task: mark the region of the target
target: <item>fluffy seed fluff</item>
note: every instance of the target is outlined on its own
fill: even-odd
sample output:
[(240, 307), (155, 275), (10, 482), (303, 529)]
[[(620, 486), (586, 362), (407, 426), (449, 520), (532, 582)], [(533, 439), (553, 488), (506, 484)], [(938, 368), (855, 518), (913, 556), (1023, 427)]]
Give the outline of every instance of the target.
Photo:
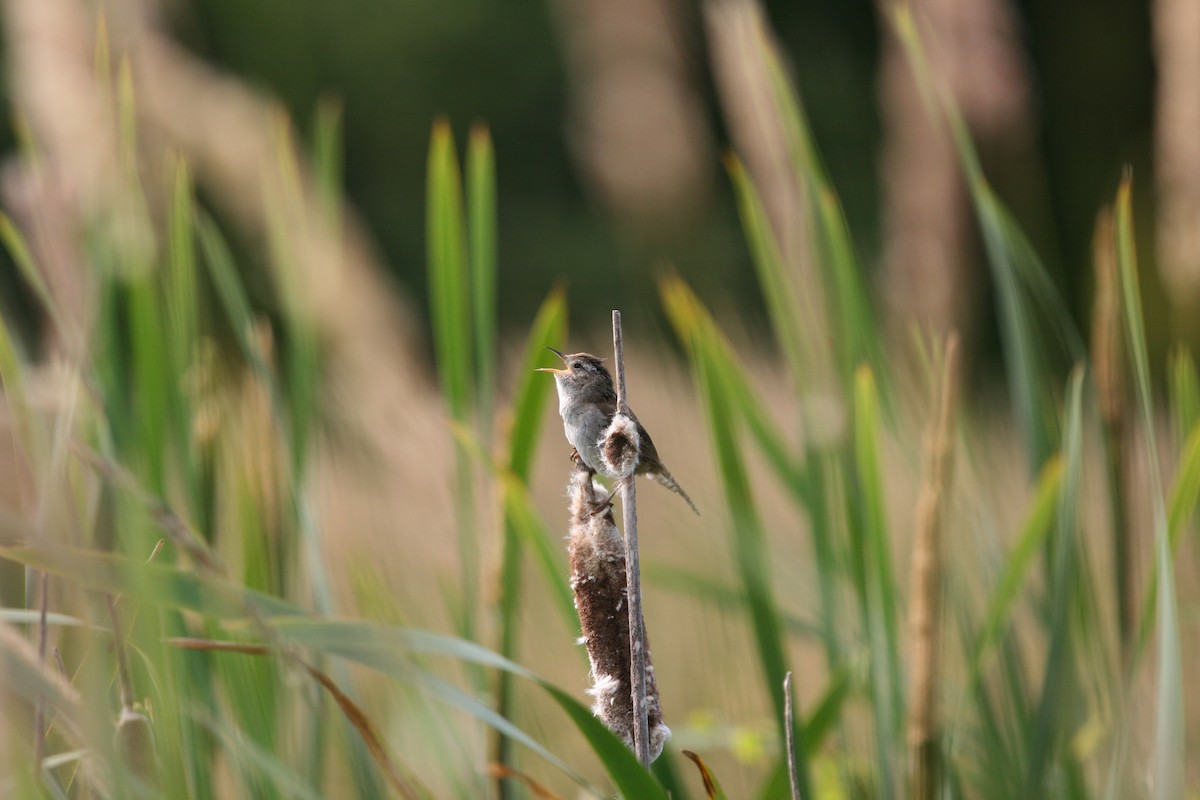
[[(631, 662), (628, 612), (626, 602), (626, 564), (623, 541), (604, 490), (592, 481), (588, 469), (578, 469), (572, 475), (569, 488), (570, 510), (570, 534), (568, 540), (572, 588), (591, 667), (592, 688), (587, 692), (595, 698), (593, 713), (632, 748), (633, 743), (634, 713), (629, 675)], [(650, 734), (649, 740), (651, 759), (657, 758), (670, 736), (670, 729), (664, 724), (647, 639), (643, 639), (647, 668), (647, 692)]]
[(611, 422), (602, 435), (601, 444), (601, 456), (605, 467), (612, 477), (625, 477), (633, 474), (639, 461), (641, 444), (638, 424), (630, 416), (617, 412), (613, 417)]

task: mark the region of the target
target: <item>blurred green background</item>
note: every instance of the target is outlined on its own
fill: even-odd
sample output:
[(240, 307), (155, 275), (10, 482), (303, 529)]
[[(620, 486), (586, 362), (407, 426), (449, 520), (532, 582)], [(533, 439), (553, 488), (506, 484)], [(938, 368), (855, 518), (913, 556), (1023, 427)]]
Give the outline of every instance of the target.
[[(426, 297), (423, 229), (424, 170), (430, 123), (443, 114), (462, 135), (470, 121), (483, 120), (491, 127), (498, 155), (501, 279), (499, 290), (500, 324), (523, 330), (549, 283), (564, 277), (569, 282), (573, 319), (585, 328), (605, 324), (609, 308), (624, 303), (631, 325), (657, 311), (652, 296), (654, 266), (666, 259), (708, 299), (731, 300), (743, 311), (762, 308), (756, 287), (743, 279), (750, 266), (718, 155), (728, 144), (708, 69), (698, 5), (683, 3), (681, 39), (716, 142), (707, 170), (708, 192), (687, 219), (665, 224), (617, 219), (590, 193), (570, 152), (570, 85), (554, 4), (518, 0), (502, 3), (467, 0), (327, 3), (320, 0), (199, 0), (170, 6), (176, 34), (193, 50), (279, 99), (303, 126), (323, 98), (341, 102), (344, 112), (346, 189), (350, 200), (366, 219), (400, 285), (423, 306)], [(1037, 114), (1035, 185), (1014, 181), (1003, 163), (991, 172), (1000, 193), (1026, 227), (1078, 316), (1087, 308), (1088, 251), (1095, 210), (1110, 197), (1122, 164), (1132, 164), (1138, 176), (1149, 175), (1154, 71), (1150, 49), (1149, 4), (1128, 0), (1100, 2), (1027, 2), (1018, 4), (1019, 34), (1031, 62)], [(880, 249), (878, 157), (881, 129), (875, 96), (880, 26), (874, 4), (855, 2), (767, 2), (765, 6), (788, 54), (818, 142), (869, 269)]]

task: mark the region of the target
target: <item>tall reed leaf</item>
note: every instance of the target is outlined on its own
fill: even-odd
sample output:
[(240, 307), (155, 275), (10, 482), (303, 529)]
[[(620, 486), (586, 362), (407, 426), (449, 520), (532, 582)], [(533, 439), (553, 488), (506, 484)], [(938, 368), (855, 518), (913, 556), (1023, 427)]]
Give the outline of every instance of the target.
[(776, 339), (783, 351), (798, 391), (803, 391), (802, 381), (813, 372), (818, 363), (818, 352), (811, 337), (805, 335), (801, 322), (806, 318), (798, 304), (786, 264), (760, 196), (744, 166), (734, 155), (726, 157), (726, 167), (735, 191), (739, 212)]
[(466, 189), (472, 319), (475, 362), (475, 381), (482, 440), (489, 440), (493, 393), (496, 328), (497, 231), (495, 159), (487, 126), (477, 125), (471, 129), (466, 156)]
[[(283, 619), (273, 623), (273, 628), (288, 641), (328, 654), (344, 657), (403, 680), (410, 677), (413, 668), (412, 655), (441, 656), (502, 670), (530, 681), (545, 691), (568, 716), (588, 741), (617, 787), (629, 798), (665, 799), (666, 795), (656, 780), (640, 765), (630, 749), (573, 697), (518, 664), (471, 642), (430, 633), (368, 623), (327, 620)], [(576, 773), (525, 734), (521, 741), (587, 787)], [(500, 717), (486, 716), (488, 724), (502, 724), (506, 733), (513, 734), (514, 728)], [(485, 716), (486, 707), (479, 707), (473, 712)]]
[(1181, 798), (1184, 790), (1184, 734), (1182, 669), (1178, 612), (1166, 511), (1157, 451), (1155, 422), (1140, 292), (1132, 220), (1131, 179), (1127, 174), (1118, 189), (1115, 208), (1117, 251), (1121, 287), (1122, 309), (1129, 352), (1132, 363), (1139, 410), (1148, 448), (1147, 457), (1153, 508), (1155, 565), (1158, 578), (1157, 606), (1158, 615), (1156, 723), (1153, 757), (1153, 798)]
[(998, 585), (992, 595), (979, 630), (971, 659), (972, 682), (978, 680), (989, 656), (1008, 631), (1012, 621), (1013, 609), (1025, 585), (1038, 553), (1043, 551), (1045, 543), (1053, 530), (1063, 485), (1064, 471), (1063, 459), (1056, 457), (1047, 462), (1043, 468), (1034, 492), (1034, 499), (1017, 536), (1015, 544), (1005, 560), (1005, 565)]
[(1059, 496), (1056, 525), (1048, 583), (1050, 594), (1050, 643), (1042, 679), (1041, 697), (1030, 736), (1029, 763), (1025, 781), (1025, 796), (1042, 796), (1047, 791), (1044, 784), (1047, 768), (1057, 759), (1071, 731), (1067, 717), (1070, 701), (1076, 693), (1076, 682), (1072, 681), (1072, 640), (1077, 634), (1069, 626), (1076, 586), (1078, 565), (1079, 494), (1082, 481), (1082, 369), (1078, 368), (1072, 374), (1068, 388), (1066, 421), (1062, 450), (1065, 460), (1064, 487)]
[(1168, 369), (1168, 377), (1169, 393), (1177, 443), (1181, 445), (1200, 419), (1200, 380), (1194, 359), (1188, 350), (1179, 347), (1171, 356)]
[(903, 703), (903, 678), (898, 646), (897, 590), (891, 564), (890, 541), (884, 509), (885, 501), (882, 480), (881, 456), (877, 439), (879, 422), (878, 399), (872, 373), (868, 367), (864, 366), (857, 371), (855, 386), (854, 460), (856, 489), (851, 500), (860, 510), (861, 524), (857, 526), (862, 570), (859, 599), (868, 643), (872, 706), (875, 715), (881, 797), (894, 797), (896, 792), (893, 758), (904, 714)]
[[(733, 399), (737, 391), (734, 387), (740, 376), (725, 370), (711, 338), (700, 328), (692, 328), (688, 344), (696, 377), (703, 399), (709, 431), (730, 517), (729, 535), (732, 552), (747, 601), (764, 681), (764, 689), (773, 702), (781, 743), (786, 739), (784, 724), (784, 699), (780, 690), (787, 668), (780, 615), (771, 590), (770, 561), (765, 534), (753, 497), (753, 489), (746, 468), (738, 431), (739, 415)], [(809, 787), (807, 759), (801, 751), (797, 756), (801, 784), (806, 795)], [(803, 723), (797, 717), (795, 724), (797, 741), (804, 741)]]
[(905, 50), (927, 108), (934, 120), (944, 120), (957, 150), (983, 240), (999, 300), (1001, 328), (1008, 376), (1019, 426), (1025, 438), (1031, 472), (1036, 472), (1054, 451), (1057, 437), (1052, 388), (1055, 383), (1054, 373), (1065, 357), (1072, 364), (1085, 358), (1083, 343), (1059, 294), (1028, 239), (988, 184), (965, 123), (948, 89), (937, 81), (925, 55), (912, 9), (906, 4), (897, 4), (892, 16), (893, 26)]
[(878, 374), (883, 366), (873, 314), (853, 245), (853, 239), (839, 199), (819, 154), (797, 93), (770, 38), (764, 36), (761, 40), (774, 98), (788, 141), (794, 169), (807, 197), (808, 225), (815, 238), (817, 261), (821, 271), (825, 303), (834, 312), (829, 316), (837, 331), (830, 331), (832, 345), (837, 354), (839, 372), (845, 386), (850, 386), (857, 365), (868, 362)]
[[(438, 374), (449, 417), (456, 422), (466, 423), (472, 407), (472, 367), (473, 351), (471, 296), (461, 178), (452, 131), (447, 121), (439, 120), (433, 127), (427, 168), (426, 229), (431, 318)], [(460, 630), (466, 638), (474, 638), (479, 590), (479, 550), (471, 465), (465, 453), (456, 446), (455, 487), (459, 558), (462, 574), (460, 618)], [(488, 357), (492, 354), (473, 354), (477, 357)]]
[[(500, 633), (499, 650), (506, 658), (516, 658), (521, 592), (522, 541), (544, 538), (541, 530), (532, 523), (527, 496), (528, 481), (546, 403), (552, 384), (544, 374), (533, 371), (551, 354), (546, 348), (562, 342), (566, 336), (566, 305), (564, 291), (556, 288), (544, 301), (531, 329), (519, 368), (518, 386), (509, 438), (507, 479), (503, 484), (503, 534), (499, 610)], [(498, 711), (505, 716), (510, 716), (513, 709), (513, 688), (509, 672), (500, 672), (498, 691)], [(547, 559), (544, 553), (541, 561), (549, 584), (561, 594), (564, 587), (562, 566), (558, 559)], [(511, 766), (511, 753), (504, 738), (497, 743), (497, 762)]]

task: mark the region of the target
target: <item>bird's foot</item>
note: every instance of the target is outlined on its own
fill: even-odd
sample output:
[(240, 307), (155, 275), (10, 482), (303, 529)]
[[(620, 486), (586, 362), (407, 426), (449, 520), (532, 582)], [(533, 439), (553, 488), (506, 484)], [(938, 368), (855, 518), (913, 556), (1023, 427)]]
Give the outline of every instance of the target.
[(584, 461), (576, 448), (572, 448), (569, 458), (575, 465), (578, 468), (587, 470), (591, 474), (595, 474), (595, 470), (591, 469)]

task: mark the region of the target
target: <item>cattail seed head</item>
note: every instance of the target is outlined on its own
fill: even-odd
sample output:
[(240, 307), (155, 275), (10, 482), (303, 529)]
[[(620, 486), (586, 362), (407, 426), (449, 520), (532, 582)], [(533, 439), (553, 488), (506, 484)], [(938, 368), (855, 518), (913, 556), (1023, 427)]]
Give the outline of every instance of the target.
[[(589, 692), (594, 698), (593, 712), (612, 731), (633, 747), (634, 713), (630, 682), (631, 656), (626, 588), (627, 582), (624, 544), (605, 491), (593, 482), (589, 469), (578, 469), (572, 474), (568, 492), (570, 501), (570, 534), (568, 540), (572, 586), (582, 631), (581, 639), (588, 651), (593, 685)], [(671, 732), (663, 721), (647, 638), (642, 640), (647, 666), (647, 694), (649, 714), (649, 748), (652, 759), (659, 756)], [(637, 442), (636, 424), (624, 416), (633, 429), (633, 443)]]
[(612, 420), (602, 437), (601, 455), (607, 470), (613, 477), (624, 477), (632, 475), (639, 461), (641, 441), (638, 424), (628, 415), (619, 412), (614, 415)]

